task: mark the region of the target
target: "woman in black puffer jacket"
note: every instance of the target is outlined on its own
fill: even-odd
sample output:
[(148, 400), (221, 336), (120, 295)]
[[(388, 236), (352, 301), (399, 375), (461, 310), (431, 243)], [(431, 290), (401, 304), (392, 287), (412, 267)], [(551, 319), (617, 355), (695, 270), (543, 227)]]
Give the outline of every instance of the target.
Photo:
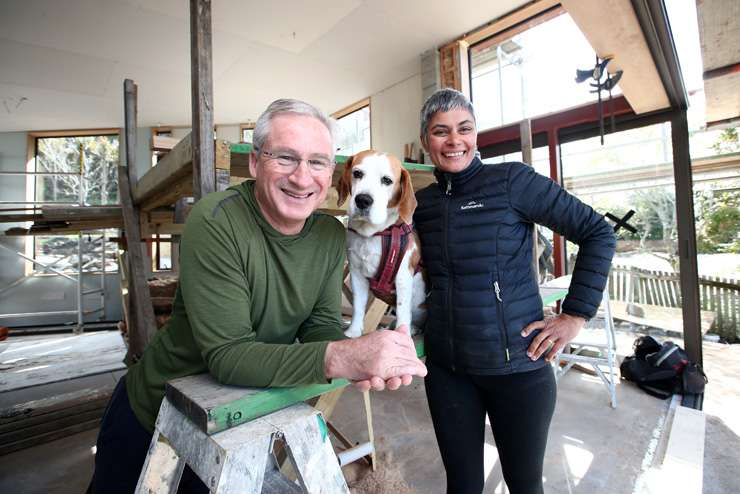
[[(556, 399), (554, 375), (548, 363), (580, 331), (586, 320), (594, 316), (601, 300), (616, 244), (612, 227), (598, 213), (525, 164), (515, 162), (485, 166), (477, 156), (474, 108), (463, 94), (447, 88), (436, 92), (425, 103), (421, 112), (421, 140), (435, 166), (437, 182), (418, 192), (414, 222), (421, 239), (423, 259), (430, 281), (425, 341), (428, 373), (425, 384), (436, 436), (447, 472), (448, 493), (481, 493), (483, 486), (483, 450), (485, 415), (489, 416), (505, 480), (511, 493), (542, 493), (542, 468), (548, 431)], [(533, 224), (543, 224), (580, 246), (569, 291), (558, 316), (545, 320), (532, 261)]]

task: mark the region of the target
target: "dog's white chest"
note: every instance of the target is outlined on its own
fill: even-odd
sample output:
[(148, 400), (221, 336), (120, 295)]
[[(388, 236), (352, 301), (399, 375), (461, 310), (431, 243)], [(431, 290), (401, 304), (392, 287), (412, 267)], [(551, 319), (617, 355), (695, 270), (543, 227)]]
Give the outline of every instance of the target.
[(382, 247), (381, 238), (376, 236), (368, 238), (349, 232), (347, 238), (347, 242), (348, 260), (352, 269), (357, 271), (367, 278), (372, 278), (377, 272), (381, 258), (382, 252)]

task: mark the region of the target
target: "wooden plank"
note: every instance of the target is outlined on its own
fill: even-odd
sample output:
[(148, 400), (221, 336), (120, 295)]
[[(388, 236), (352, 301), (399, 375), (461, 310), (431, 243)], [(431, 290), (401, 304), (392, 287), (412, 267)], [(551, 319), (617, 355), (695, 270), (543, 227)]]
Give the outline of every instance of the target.
[(542, 13), (551, 8), (558, 6), (561, 0), (537, 0), (526, 4), (526, 5), (516, 10), (490, 22), (462, 36), (460, 39), (471, 45), (525, 22), (529, 19)]
[[(644, 317), (638, 317), (627, 313), (626, 307), (627, 303), (620, 301), (611, 301), (611, 308), (613, 318), (644, 326), (653, 327), (676, 333), (683, 334), (684, 330), (684, 322), (682, 316), (682, 308), (677, 308), (665, 307), (643, 303), (638, 304), (645, 312)], [(702, 334), (706, 333), (711, 327), (717, 316), (716, 311), (708, 311), (702, 310), (700, 314), (701, 316), (701, 330)]]
[(193, 193), (196, 201), (211, 192), (215, 191), (214, 135), (213, 102), (212, 59), (212, 41), (211, 4), (210, 0), (190, 0), (190, 31), (192, 130)]
[(126, 166), (118, 166), (119, 192), (127, 239), (131, 247), (128, 251), (129, 271), (129, 313), (132, 324), (128, 324), (129, 352), (134, 356), (140, 356), (157, 329), (146, 280), (146, 257), (140, 245), (141, 239), (139, 224), (139, 212), (134, 204), (130, 184), (130, 178), (136, 179), (134, 171), (135, 166), (137, 121), (136, 114), (137, 87), (131, 79), (125, 79), (124, 84), (124, 97), (126, 144)]
[(5, 410), (0, 411), (0, 417), (4, 414), (9, 413), (20, 412), (19, 414), (6, 418), (0, 418), (0, 439), (5, 434), (10, 432), (22, 430), (31, 430), (35, 427), (43, 425), (65, 417), (93, 410), (98, 410), (102, 411), (105, 407), (111, 395), (112, 391), (108, 390), (108, 394), (100, 398), (81, 401), (74, 403), (69, 403), (61, 401), (57, 401), (55, 409), (33, 408), (27, 408), (21, 411), (15, 407)]
[[(214, 492), (224, 493), (249, 492), (260, 492), (272, 436), (280, 429), (263, 418), (221, 434), (207, 435), (199, 429), (168, 401), (163, 400), (158, 416), (156, 427), (177, 453), (210, 488)], [(149, 466), (153, 456), (148, 454), (140, 481), (155, 472)], [(279, 420), (282, 411), (269, 418)], [(148, 492), (143, 489), (139, 490), (137, 485), (137, 492)], [(158, 439), (155, 434), (153, 441)]]
[(45, 420), (32, 426), (14, 429), (0, 434), (0, 445), (15, 443), (31, 437), (40, 436), (81, 423), (102, 418), (107, 402), (103, 402), (96, 407), (87, 410), (83, 410), (76, 413), (53, 417), (49, 417)]
[(180, 139), (172, 137), (166, 136), (156, 135), (152, 135), (152, 151), (170, 151), (176, 146)]
[(263, 416), (291, 405), (347, 385), (349, 381), (342, 379), (335, 379), (331, 383), (285, 388), (252, 388), (222, 385), (207, 373), (169, 381), (166, 388), (166, 395), (169, 401), (192, 420), (200, 429), (209, 434), (221, 431)]
[(184, 194), (192, 191), (192, 134), (188, 134), (166, 155), (139, 180), (133, 187), (133, 200), (136, 205), (143, 205), (142, 210), (148, 210), (161, 205), (173, 204), (175, 200), (163, 203), (158, 197), (168, 194), (173, 186), (185, 179), (190, 182), (189, 186), (178, 192)]
[(337, 403), (343, 394), (344, 388), (339, 388), (328, 392), (321, 394), (318, 400), (314, 406), (314, 408), (318, 410), (329, 420), (332, 416)]
[(42, 206), (42, 216), (44, 220), (61, 220), (86, 219), (121, 218), (121, 206), (84, 206), (80, 207), (52, 206)]
[[(193, 421), (199, 429), (209, 434), (219, 432), (306, 400), (345, 386), (350, 383), (344, 379), (335, 379), (329, 384), (316, 384), (287, 388), (255, 388), (232, 386), (220, 384), (208, 373), (171, 380), (166, 387), (166, 397), (174, 406)], [(423, 357), (423, 340), (419, 339), (415, 341), (418, 356)]]
[(156, 208), (164, 206), (168, 206), (176, 203), (179, 199), (193, 195), (193, 187), (192, 178), (189, 174), (182, 177), (169, 180), (166, 184), (166, 188), (159, 191), (141, 202), (139, 207), (141, 211), (150, 211)]
[(705, 414), (701, 411), (678, 405), (675, 411), (666, 448), (665, 455), (661, 467), (666, 482), (661, 485), (669, 492), (679, 492), (689, 494), (698, 494), (702, 493), (705, 432)]
[(100, 418), (95, 418), (60, 429), (36, 436), (22, 439), (18, 441), (0, 446), (0, 456), (41, 444), (72, 435), (76, 434), (83, 431), (93, 429), (99, 426), (100, 422)]
[(303, 490), (309, 493), (329, 492), (338, 494), (343, 493), (350, 494), (338, 461), (328, 436), (328, 429), (322, 416), (306, 405), (299, 405), (269, 417), (269, 421), (275, 425), (282, 433), (291, 459)]
[[(20, 342), (10, 341), (2, 355), (6, 362), (0, 366), (0, 394), (13, 390), (18, 390), (48, 383), (64, 381), (90, 375), (101, 374), (125, 369), (122, 359), (125, 353), (125, 348), (121, 336), (116, 332), (92, 332), (79, 335), (58, 335), (33, 345), (23, 346)], [(65, 353), (59, 353), (63, 348)]]

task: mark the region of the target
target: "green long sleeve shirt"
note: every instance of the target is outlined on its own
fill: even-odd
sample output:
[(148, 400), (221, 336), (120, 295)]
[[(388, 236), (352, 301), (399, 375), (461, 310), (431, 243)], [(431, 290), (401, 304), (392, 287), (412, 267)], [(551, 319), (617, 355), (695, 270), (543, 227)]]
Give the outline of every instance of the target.
[(131, 407), (142, 424), (152, 432), (167, 380), (208, 371), (223, 384), (268, 387), (289, 386), (325, 382), (324, 355), (329, 341), (344, 338), (341, 328), (341, 288), (345, 255), (345, 231), (341, 223), (331, 216), (318, 213), (309, 216), (300, 234), (287, 236), (275, 230), (264, 218), (255, 199), (253, 182), (245, 182), (226, 191), (210, 194), (197, 203), (187, 219), (180, 250), (180, 279), (173, 306), (173, 317), (153, 338), (139, 361), (128, 371), (126, 384)]

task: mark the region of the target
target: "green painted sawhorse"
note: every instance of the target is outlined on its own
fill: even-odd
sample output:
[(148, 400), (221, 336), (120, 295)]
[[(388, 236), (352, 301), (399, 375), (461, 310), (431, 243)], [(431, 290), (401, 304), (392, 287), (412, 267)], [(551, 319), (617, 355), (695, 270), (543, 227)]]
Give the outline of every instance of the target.
[[(214, 493), (345, 493), (349, 492), (328, 435), (328, 429), (322, 414), (302, 401), (348, 384), (346, 380), (335, 380), (331, 384), (288, 388), (260, 389), (220, 385), (208, 373), (174, 380), (169, 383), (158, 415), (150, 448), (136, 489), (137, 493), (175, 493), (186, 463)], [(282, 442), (298, 479), (296, 484), (281, 474), (273, 453), (273, 446), (278, 441)]]

